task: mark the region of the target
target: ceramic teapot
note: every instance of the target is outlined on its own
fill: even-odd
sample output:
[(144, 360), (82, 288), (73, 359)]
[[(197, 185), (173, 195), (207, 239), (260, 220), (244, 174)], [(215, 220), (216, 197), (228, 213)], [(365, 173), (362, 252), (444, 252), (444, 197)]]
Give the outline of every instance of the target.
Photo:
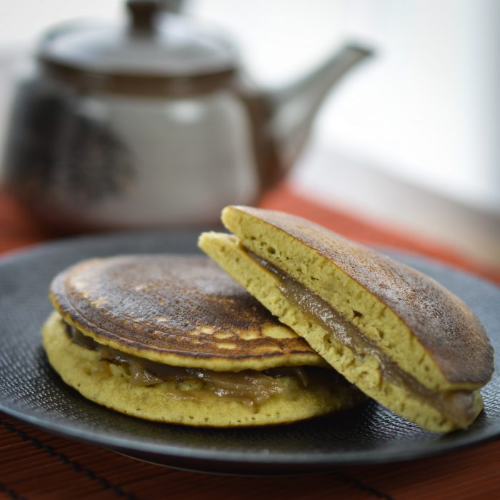
[(128, 0), (129, 24), (109, 25), (69, 23), (56, 27), (45, 36), (39, 47), (34, 70), (18, 83), (4, 162), (4, 181), (44, 222), (65, 229), (115, 229), (212, 223), (218, 220), (221, 208), (229, 204), (254, 204), (264, 192), (276, 184), (290, 168), (303, 146), (315, 114), (328, 91), (349, 69), (367, 57), (371, 52), (363, 47), (347, 46), (310, 74), (283, 89), (266, 92), (252, 85), (239, 63), (235, 47), (229, 40), (184, 16), (162, 11), (154, 0)]

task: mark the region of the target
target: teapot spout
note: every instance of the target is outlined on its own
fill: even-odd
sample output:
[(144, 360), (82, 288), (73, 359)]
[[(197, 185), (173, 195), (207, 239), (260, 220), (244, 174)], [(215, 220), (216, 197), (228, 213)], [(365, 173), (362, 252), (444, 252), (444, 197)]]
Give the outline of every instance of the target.
[(287, 167), (291, 166), (296, 159), (305, 143), (315, 116), (321, 104), (333, 86), (355, 65), (372, 55), (372, 51), (363, 47), (349, 44), (343, 47), (340, 51), (309, 75), (277, 91), (272, 92), (270, 96), (272, 112), (271, 123), (271, 129), (276, 141), (281, 159), (281, 163)]

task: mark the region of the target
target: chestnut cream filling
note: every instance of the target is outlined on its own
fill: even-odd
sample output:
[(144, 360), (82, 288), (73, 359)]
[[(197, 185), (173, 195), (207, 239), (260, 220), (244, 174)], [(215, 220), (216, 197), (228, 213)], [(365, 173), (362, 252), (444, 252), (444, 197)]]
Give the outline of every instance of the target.
[(243, 248), (246, 253), (255, 261), (270, 272), (277, 278), (280, 290), (287, 299), (305, 315), (328, 331), (332, 338), (345, 345), (352, 351), (357, 358), (362, 359), (368, 354), (374, 356), (380, 364), (380, 378), (388, 382), (404, 388), (421, 401), (434, 407), (442, 414), (461, 427), (466, 427), (475, 416), (474, 405), (474, 394), (468, 391), (461, 390), (442, 392), (433, 392), (421, 384), (413, 377), (398, 367), (379, 347), (375, 342), (365, 336), (360, 329), (346, 319), (315, 293), (310, 290), (285, 272), (268, 261)]
[(269, 369), (264, 371), (248, 370), (237, 372), (218, 372), (206, 369), (188, 368), (167, 365), (134, 356), (100, 344), (71, 325), (65, 324), (67, 334), (72, 342), (83, 348), (99, 352), (99, 369), (109, 375), (109, 364), (124, 365), (129, 375), (129, 382), (134, 385), (144, 387), (157, 385), (164, 382), (176, 382), (176, 388), (169, 390), (169, 397), (178, 400), (201, 400), (209, 393), (218, 397), (239, 402), (255, 410), (274, 395), (285, 392), (285, 385), (279, 382), (278, 378), (287, 377), (292, 378), (294, 383), (286, 386), (293, 396), (297, 396), (305, 388), (320, 384), (333, 389), (342, 385), (341, 380), (334, 370), (317, 367), (282, 367)]

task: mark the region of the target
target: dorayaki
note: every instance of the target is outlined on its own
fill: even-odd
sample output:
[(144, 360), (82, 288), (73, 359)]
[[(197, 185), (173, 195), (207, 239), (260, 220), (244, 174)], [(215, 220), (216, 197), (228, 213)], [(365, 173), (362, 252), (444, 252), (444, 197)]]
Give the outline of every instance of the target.
[(479, 320), (461, 300), (434, 280), (418, 271), (366, 247), (359, 245), (307, 220), (280, 212), (232, 205), (223, 210), (222, 221), (233, 234), (205, 233), (200, 237), (199, 246), (270, 311), (309, 343), (311, 347), (334, 368), (367, 395), (401, 416), (431, 431), (444, 432), (468, 427), (482, 410), (483, 404), (479, 389), (490, 380), (493, 370), (493, 349)]
[(43, 343), (50, 363), (63, 380), (91, 401), (131, 416), (154, 421), (196, 426), (226, 427), (268, 425), (294, 422), (353, 406), (364, 399), (362, 394), (326, 364), (323, 359), (289, 328), (283, 325), (214, 263), (201, 256), (130, 255), (86, 260), (60, 273), (51, 284), (50, 297), (55, 309), (43, 328)]

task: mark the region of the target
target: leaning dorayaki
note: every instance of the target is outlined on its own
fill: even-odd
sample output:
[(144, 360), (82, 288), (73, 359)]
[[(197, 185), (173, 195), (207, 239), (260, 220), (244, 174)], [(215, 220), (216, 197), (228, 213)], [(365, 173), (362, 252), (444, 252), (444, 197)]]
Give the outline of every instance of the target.
[(235, 234), (205, 233), (200, 238), (199, 246), (284, 323), (305, 339), (330, 364), (366, 394), (396, 413), (431, 431), (444, 432), (469, 426), (481, 411), (483, 404), (479, 389), (490, 379), (493, 369), (493, 349), (479, 321), (460, 299), (432, 279), (409, 267), (348, 240), (304, 219), (278, 212), (246, 207), (231, 206), (223, 211), (222, 219), (227, 228)]
[(361, 401), (364, 397), (324, 362), (320, 356), (292, 331), (280, 323), (250, 295), (206, 257), (190, 256), (137, 255), (86, 260), (57, 275), (51, 285), (50, 298), (56, 310), (47, 321), (43, 330), (43, 343), (50, 363), (64, 381), (90, 400), (123, 413), (148, 420), (198, 426), (232, 427), (288, 423), (350, 407)]

